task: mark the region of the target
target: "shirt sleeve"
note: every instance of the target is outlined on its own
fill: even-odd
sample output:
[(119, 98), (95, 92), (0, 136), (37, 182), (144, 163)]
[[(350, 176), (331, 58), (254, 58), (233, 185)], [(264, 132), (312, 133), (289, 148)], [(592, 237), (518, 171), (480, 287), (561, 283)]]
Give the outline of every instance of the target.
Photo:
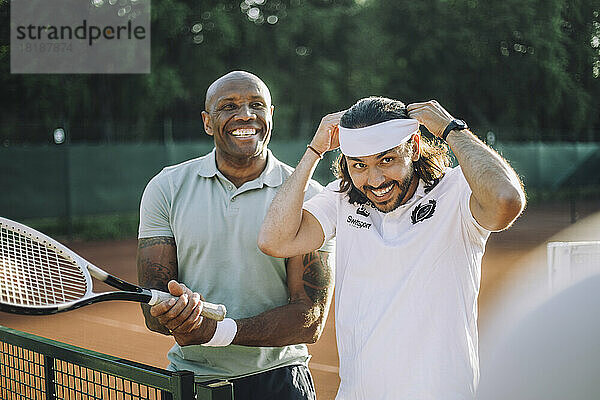
[(329, 184), (324, 190), (307, 201), (304, 201), (303, 208), (317, 219), (321, 226), (325, 237), (325, 242), (330, 241), (335, 236), (336, 232), (337, 213), (339, 193), (336, 192), (336, 187), (339, 188), (339, 182), (336, 181)]
[(460, 197), (459, 209), (463, 220), (470, 227), (471, 233), (477, 234), (485, 237), (490, 231), (480, 225), (472, 214), (470, 207), (470, 200), (472, 191), (465, 178), (460, 167), (456, 167), (453, 172), (456, 174), (456, 179), (458, 187), (461, 192)]
[(140, 221), (138, 233), (138, 238), (144, 238), (162, 236), (174, 237), (170, 223), (170, 210), (171, 198), (168, 183), (164, 175), (160, 174), (151, 179), (146, 187), (142, 196), (140, 207)]

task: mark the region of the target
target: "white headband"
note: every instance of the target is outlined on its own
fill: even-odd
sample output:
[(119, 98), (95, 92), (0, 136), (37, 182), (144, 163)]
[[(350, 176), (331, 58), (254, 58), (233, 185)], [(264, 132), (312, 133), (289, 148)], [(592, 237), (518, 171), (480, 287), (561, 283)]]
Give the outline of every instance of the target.
[(374, 155), (393, 148), (409, 140), (413, 134), (418, 134), (419, 124), (418, 120), (414, 119), (394, 119), (366, 127), (354, 129), (346, 128), (339, 126), (339, 136), (340, 148), (343, 154), (352, 157), (356, 157)]

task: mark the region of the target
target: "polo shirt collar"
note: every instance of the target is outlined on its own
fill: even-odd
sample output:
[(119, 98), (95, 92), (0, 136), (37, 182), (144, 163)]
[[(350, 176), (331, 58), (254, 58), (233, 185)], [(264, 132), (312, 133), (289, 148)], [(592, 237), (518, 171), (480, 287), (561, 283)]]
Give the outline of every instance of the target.
[(198, 174), (203, 177), (208, 178), (213, 177), (217, 174), (216, 157), (216, 150), (214, 147), (213, 150), (204, 157), (203, 157), (201, 162), (198, 165)]
[(267, 149), (267, 164), (263, 172), (258, 179), (261, 180), (262, 178), (262, 183), (268, 186), (273, 187), (277, 187), (281, 185), (284, 181), (282, 171), (282, 163), (274, 157), (270, 149)]
[[(283, 182), (282, 166), (280, 161), (275, 158), (270, 149), (267, 149), (267, 163), (264, 170), (258, 178), (253, 181), (257, 183), (260, 186), (266, 185), (272, 187), (279, 187)], [(204, 157), (198, 167), (198, 174), (203, 177), (210, 178), (216, 176), (217, 174), (222, 175), (217, 169), (216, 160), (216, 150), (214, 147), (213, 150)]]
[(418, 185), (413, 195), (413, 199), (421, 198), (425, 196), (426, 194), (426, 186), (425, 182), (421, 179), (419, 179)]

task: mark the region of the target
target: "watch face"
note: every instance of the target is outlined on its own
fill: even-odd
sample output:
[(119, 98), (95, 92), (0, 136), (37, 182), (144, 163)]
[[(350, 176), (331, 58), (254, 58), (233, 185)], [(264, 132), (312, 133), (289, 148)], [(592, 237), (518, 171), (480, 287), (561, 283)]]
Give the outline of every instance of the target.
[(454, 121), (457, 129), (467, 129), (468, 127), (464, 120), (458, 120), (458, 119)]

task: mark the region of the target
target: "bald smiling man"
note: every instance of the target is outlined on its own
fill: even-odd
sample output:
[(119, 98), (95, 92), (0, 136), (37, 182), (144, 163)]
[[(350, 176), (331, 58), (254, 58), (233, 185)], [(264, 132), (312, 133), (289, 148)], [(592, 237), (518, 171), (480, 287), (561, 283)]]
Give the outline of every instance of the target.
[[(243, 71), (233, 71), (221, 77), (211, 84), (206, 93), (205, 109), (202, 113), (205, 133), (213, 137), (215, 148), (207, 155), (165, 168), (148, 183), (141, 200), (137, 266), (140, 284), (169, 292), (179, 299), (152, 306), (142, 305), (147, 327), (152, 331), (173, 336), (176, 342), (168, 354), (170, 370), (191, 370), (202, 380), (227, 379), (233, 382), (235, 399), (315, 399), (315, 389), (307, 366), (309, 357), (305, 343), (314, 343), (321, 334), (331, 302), (333, 281), (331, 245), (327, 244), (317, 251), (284, 259), (265, 255), (257, 248), (257, 236), (268, 207), (279, 188), (293, 170), (275, 158), (267, 147), (272, 134), (274, 109), (269, 89), (256, 75)], [(210, 302), (226, 304), (229, 318), (219, 322), (201, 317), (199, 303), (204, 298)], [(323, 189), (317, 182), (309, 181), (306, 200)]]

